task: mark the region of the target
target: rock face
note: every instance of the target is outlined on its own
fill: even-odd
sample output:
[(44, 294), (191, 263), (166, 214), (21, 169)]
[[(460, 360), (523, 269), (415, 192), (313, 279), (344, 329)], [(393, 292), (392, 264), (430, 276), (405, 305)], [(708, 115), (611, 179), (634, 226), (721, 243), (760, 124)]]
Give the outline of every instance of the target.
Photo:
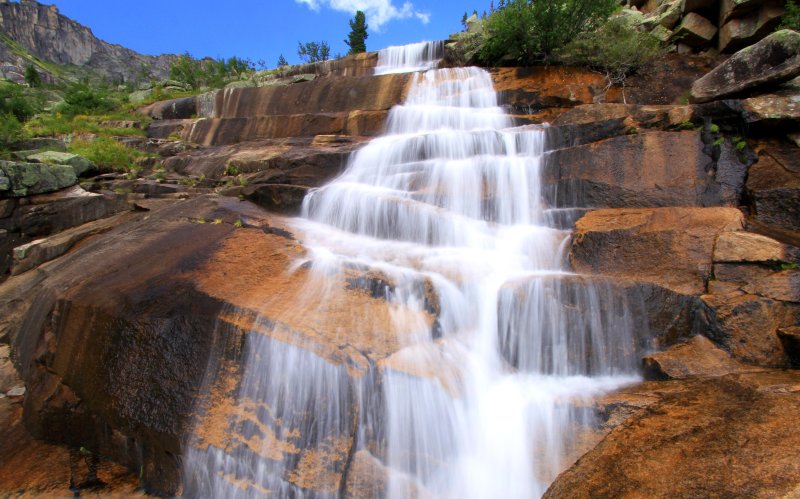
[(654, 209), (598, 210), (590, 212), (576, 223), (570, 258), (573, 268), (582, 273), (644, 278), (680, 292), (692, 294), (703, 293), (712, 270), (714, 244), (718, 236), (726, 232), (741, 230), (744, 222), (741, 212), (733, 208), (656, 208)]
[(585, 145), (553, 151), (547, 158), (542, 181), (555, 186), (549, 191), (550, 202), (557, 206), (600, 207), (710, 206), (738, 206), (743, 189), (748, 165), (737, 158), (730, 143), (723, 143), (724, 152), (715, 163), (710, 149), (704, 144), (698, 131), (681, 132), (651, 132), (617, 137)]
[(800, 74), (800, 33), (789, 30), (783, 30), (774, 33), (754, 45), (742, 50), (700, 79), (692, 86), (691, 97), (696, 102), (701, 103), (742, 93), (767, 84), (776, 84), (790, 80)]
[(791, 422), (800, 407), (800, 377), (794, 370), (734, 375), (717, 378), (661, 383), (661, 392), (649, 392), (646, 387), (633, 387), (617, 396), (621, 398), (626, 392), (636, 400), (631, 417), (613, 429), (596, 447), (580, 458), (575, 465), (560, 475), (543, 496), (548, 499), (564, 497), (708, 497), (713, 496), (790, 497), (797, 494), (797, 477), (800, 472), (799, 437)]
[[(152, 56), (142, 55), (118, 45), (112, 45), (96, 38), (88, 28), (60, 14), (56, 6), (40, 4), (32, 0), (26, 0), (19, 2), (0, 1), (0, 30), (32, 54), (42, 60), (67, 65), (85, 66), (112, 80), (127, 81), (136, 81), (139, 77), (143, 64), (154, 77), (165, 78), (169, 75), (169, 66), (176, 56)], [(0, 62), (21, 68), (23, 75), (25, 65), (20, 57), (14, 54), (6, 43), (0, 43)]]

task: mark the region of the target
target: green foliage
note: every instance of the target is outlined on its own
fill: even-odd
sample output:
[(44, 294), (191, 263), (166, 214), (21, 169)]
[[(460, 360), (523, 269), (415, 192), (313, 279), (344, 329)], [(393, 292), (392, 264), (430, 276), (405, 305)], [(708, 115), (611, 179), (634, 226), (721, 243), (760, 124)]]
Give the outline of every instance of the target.
[(298, 42), (298, 49), (297, 53), (299, 58), (305, 62), (310, 63), (329, 60), (330, 54), (330, 47), (326, 41), (316, 42), (311, 42), (304, 43)]
[(41, 77), (39, 73), (36, 69), (33, 64), (27, 64), (25, 71), (25, 80), (27, 84), (31, 87), (36, 88), (41, 87), (42, 83)]
[(64, 102), (58, 107), (58, 112), (68, 117), (79, 115), (101, 114), (110, 112), (114, 110), (118, 107), (118, 103), (109, 97), (108, 91), (104, 89), (96, 87), (90, 87), (87, 83), (79, 82), (68, 86), (64, 94)]
[(241, 78), (245, 74), (253, 71), (254, 67), (251, 61), (234, 56), (228, 59), (207, 59), (199, 60), (194, 58), (187, 52), (180, 56), (170, 65), (170, 78), (186, 84), (195, 90), (204, 87), (221, 88), (227, 83), (232, 80)]
[(787, 0), (785, 7), (785, 12), (782, 17), (781, 23), (778, 27), (778, 29), (790, 29), (796, 31), (800, 31), (800, 6), (793, 0)]
[(800, 265), (796, 263), (784, 263), (782, 264), (781, 265), (781, 270), (795, 270), (800, 269)]
[(709, 131), (713, 134), (716, 134), (720, 132), (720, 129), (718, 125), (711, 123), (709, 127)]
[(225, 169), (224, 174), (228, 176), (235, 176), (239, 174), (239, 170), (235, 164), (230, 163), (228, 164), (227, 164)]
[(113, 170), (113, 171), (138, 172), (139, 168), (135, 163), (136, 159), (146, 157), (146, 154), (125, 146), (112, 138), (104, 137), (100, 137), (90, 141), (75, 140), (68, 147), (69, 152), (82, 156), (92, 161), (100, 168), (108, 171)]
[(18, 122), (25, 122), (40, 110), (41, 104), (35, 96), (29, 96), (25, 94), (23, 87), (15, 84), (4, 84), (0, 86), (0, 114), (11, 114), (15, 116)]
[(365, 41), (368, 37), (367, 26), (364, 12), (358, 10), (355, 15), (354, 19), (349, 21), (349, 23), (351, 30), (345, 43), (350, 47), (348, 54), (354, 54), (366, 52), (366, 45)]
[(277, 62), (277, 67), (283, 67), (288, 66), (288, 63), (283, 54), (280, 54), (280, 55)]
[(0, 114), (0, 149), (5, 149), (22, 139), (23, 133), (22, 125), (15, 115), (11, 113)]
[(486, 19), (485, 28), (487, 32), (486, 40), (481, 49), (480, 55), (483, 62), (492, 65), (508, 61), (525, 64), (551, 60), (554, 52), (567, 44), (580, 34), (599, 26), (618, 6), (617, 0), (510, 0)]
[(637, 30), (629, 21), (620, 16), (607, 21), (593, 30), (581, 34), (557, 52), (561, 60), (570, 64), (588, 66), (605, 74), (609, 85), (618, 84), (624, 85), (627, 76), (639, 70), (665, 52), (662, 42), (650, 33)]

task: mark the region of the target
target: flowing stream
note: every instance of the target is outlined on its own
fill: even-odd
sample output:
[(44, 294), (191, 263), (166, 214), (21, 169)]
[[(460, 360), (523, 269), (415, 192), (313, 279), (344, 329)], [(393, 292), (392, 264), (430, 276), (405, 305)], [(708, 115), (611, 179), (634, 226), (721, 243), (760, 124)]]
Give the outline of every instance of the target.
[[(296, 265), (310, 270), (305, 301), (293, 305), (297, 314), (345, 316), (361, 330), (393, 333), (390, 356), (369, 360), (361, 368), (346, 367), (294, 342), (282, 342), (264, 334), (248, 334), (246, 361), (238, 394), (239, 420), (231, 446), (190, 445), (186, 460), (186, 495), (202, 497), (257, 497), (269, 493), (279, 497), (363, 495), (378, 497), (521, 498), (538, 497), (581, 447), (581, 437), (594, 418), (586, 400), (636, 379), (636, 325), (627, 305), (602, 284), (563, 269), (571, 234), (553, 223), (557, 210), (549, 210), (541, 195), (540, 175), (545, 141), (542, 129), (517, 126), (498, 104), (489, 73), (477, 68), (434, 69), (442, 45), (424, 43), (382, 51), (378, 73), (417, 71), (405, 103), (391, 110), (385, 135), (373, 140), (353, 155), (344, 174), (305, 198), (302, 217), (292, 222), (310, 256)], [(385, 303), (384, 310), (336, 310), (333, 282), (355, 271), (372, 277), (355, 282)], [(336, 337), (343, 345), (354, 332), (342, 327)], [(275, 330), (276, 322), (263, 317), (260, 329)]]

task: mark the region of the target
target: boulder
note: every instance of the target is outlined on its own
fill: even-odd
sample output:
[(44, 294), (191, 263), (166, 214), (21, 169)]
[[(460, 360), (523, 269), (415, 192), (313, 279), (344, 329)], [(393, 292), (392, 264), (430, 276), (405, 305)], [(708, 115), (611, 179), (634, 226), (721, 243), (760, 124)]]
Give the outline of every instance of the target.
[(766, 85), (773, 85), (790, 80), (800, 74), (800, 33), (789, 30), (782, 30), (774, 33), (759, 42), (736, 53), (723, 63), (694, 83), (691, 90), (691, 97), (694, 102), (707, 102), (757, 89)]
[(644, 356), (642, 360), (642, 365), (645, 379), (658, 380), (681, 379), (703, 377), (717, 377), (753, 369), (732, 359), (728, 353), (714, 345), (708, 338), (698, 335), (685, 342), (676, 345), (665, 351)]
[(667, 29), (673, 29), (681, 18), (683, 3), (681, 0), (663, 1), (657, 9), (647, 15), (640, 23), (645, 29), (652, 30), (657, 26), (661, 26)]
[(720, 23), (723, 24), (733, 18), (742, 16), (756, 11), (764, 5), (776, 2), (768, 0), (721, 0), (720, 13)]
[(671, 39), (678, 40), (682, 43), (695, 47), (707, 45), (713, 39), (717, 32), (717, 27), (707, 19), (692, 11), (684, 16), (680, 23), (672, 34)]
[(779, 94), (766, 94), (737, 101), (731, 106), (739, 111), (744, 121), (749, 124), (769, 125), (775, 127), (791, 125), (800, 122), (800, 93), (786, 93)]
[(798, 148), (793, 145), (781, 143), (771, 143), (759, 147), (758, 153), (759, 161), (750, 168), (746, 188), (753, 207), (753, 215), (758, 221), (783, 230), (800, 231), (800, 158), (797, 153)]
[(703, 295), (702, 300), (705, 307), (704, 312), (708, 326), (707, 336), (730, 353), (735, 359), (750, 364), (761, 366), (788, 367), (790, 361), (778, 334), (779, 329), (796, 324), (800, 317), (800, 305), (783, 302), (757, 295), (738, 293), (732, 293), (723, 295)]
[(624, 390), (647, 398), (644, 409), (632, 411), (632, 415), (608, 433), (602, 441), (557, 478), (544, 495), (544, 499), (608, 497), (793, 497), (800, 487), (800, 433), (796, 431), (796, 415), (800, 409), (800, 374), (795, 371), (767, 371), (665, 383), (647, 383)]
[(719, 235), (725, 232), (742, 230), (743, 217), (740, 211), (734, 208), (645, 208), (640, 209), (603, 209), (590, 212), (576, 223), (569, 259), (574, 270), (581, 273), (623, 277), (633, 280), (649, 281), (680, 293), (691, 294), (703, 294), (712, 270), (714, 245)]
[(292, 215), (298, 215), (303, 201), (310, 188), (304, 186), (280, 184), (255, 184), (247, 186), (241, 191), (245, 198), (265, 208), (270, 211)]
[(43, 152), (27, 156), (27, 160), (31, 162), (38, 163), (65, 165), (71, 166), (75, 170), (75, 174), (79, 177), (89, 172), (95, 171), (96, 167), (93, 162), (81, 156), (65, 152), (49, 151)]
[(589, 144), (553, 151), (547, 155), (542, 175), (546, 196), (551, 204), (560, 207), (611, 207), (615, 208), (673, 206), (738, 206), (743, 191), (748, 164), (741, 161), (729, 141), (724, 141), (715, 161), (712, 150), (703, 143), (700, 133), (695, 131), (677, 132), (648, 132), (616, 137)]
[(757, 42), (773, 31), (779, 22), (784, 12), (784, 8), (780, 4), (768, 3), (761, 6), (759, 10), (737, 18), (731, 19), (721, 26), (719, 33), (718, 48), (721, 52), (732, 52)]
[(0, 161), (0, 195), (11, 197), (20, 197), (57, 191), (76, 184), (78, 179), (72, 166), (60, 165), (53, 165), (38, 163), (31, 163)]

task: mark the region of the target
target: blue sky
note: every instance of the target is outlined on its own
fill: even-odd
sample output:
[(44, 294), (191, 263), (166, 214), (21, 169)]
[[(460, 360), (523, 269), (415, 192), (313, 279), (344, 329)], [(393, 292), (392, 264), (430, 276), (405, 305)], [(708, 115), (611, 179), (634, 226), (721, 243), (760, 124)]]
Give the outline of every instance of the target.
[(444, 39), (451, 33), (458, 31), (463, 13), (475, 9), (481, 12), (489, 8), (489, 0), (306, 0), (229, 0), (225, 2), (205, 0), (141, 0), (135, 1), (113, 0), (39, 0), (58, 6), (61, 13), (91, 28), (96, 36), (108, 42), (116, 43), (145, 54), (177, 53), (190, 52), (193, 56), (229, 57), (234, 55), (255, 61), (264, 60), (268, 67), (274, 67), (280, 54), (284, 55), (290, 64), (300, 62), (296, 54), (298, 42), (328, 41), (332, 54), (348, 52), (344, 41), (349, 31), (348, 22), (359, 8), (365, 11), (369, 27), (368, 50), (426, 40)]

